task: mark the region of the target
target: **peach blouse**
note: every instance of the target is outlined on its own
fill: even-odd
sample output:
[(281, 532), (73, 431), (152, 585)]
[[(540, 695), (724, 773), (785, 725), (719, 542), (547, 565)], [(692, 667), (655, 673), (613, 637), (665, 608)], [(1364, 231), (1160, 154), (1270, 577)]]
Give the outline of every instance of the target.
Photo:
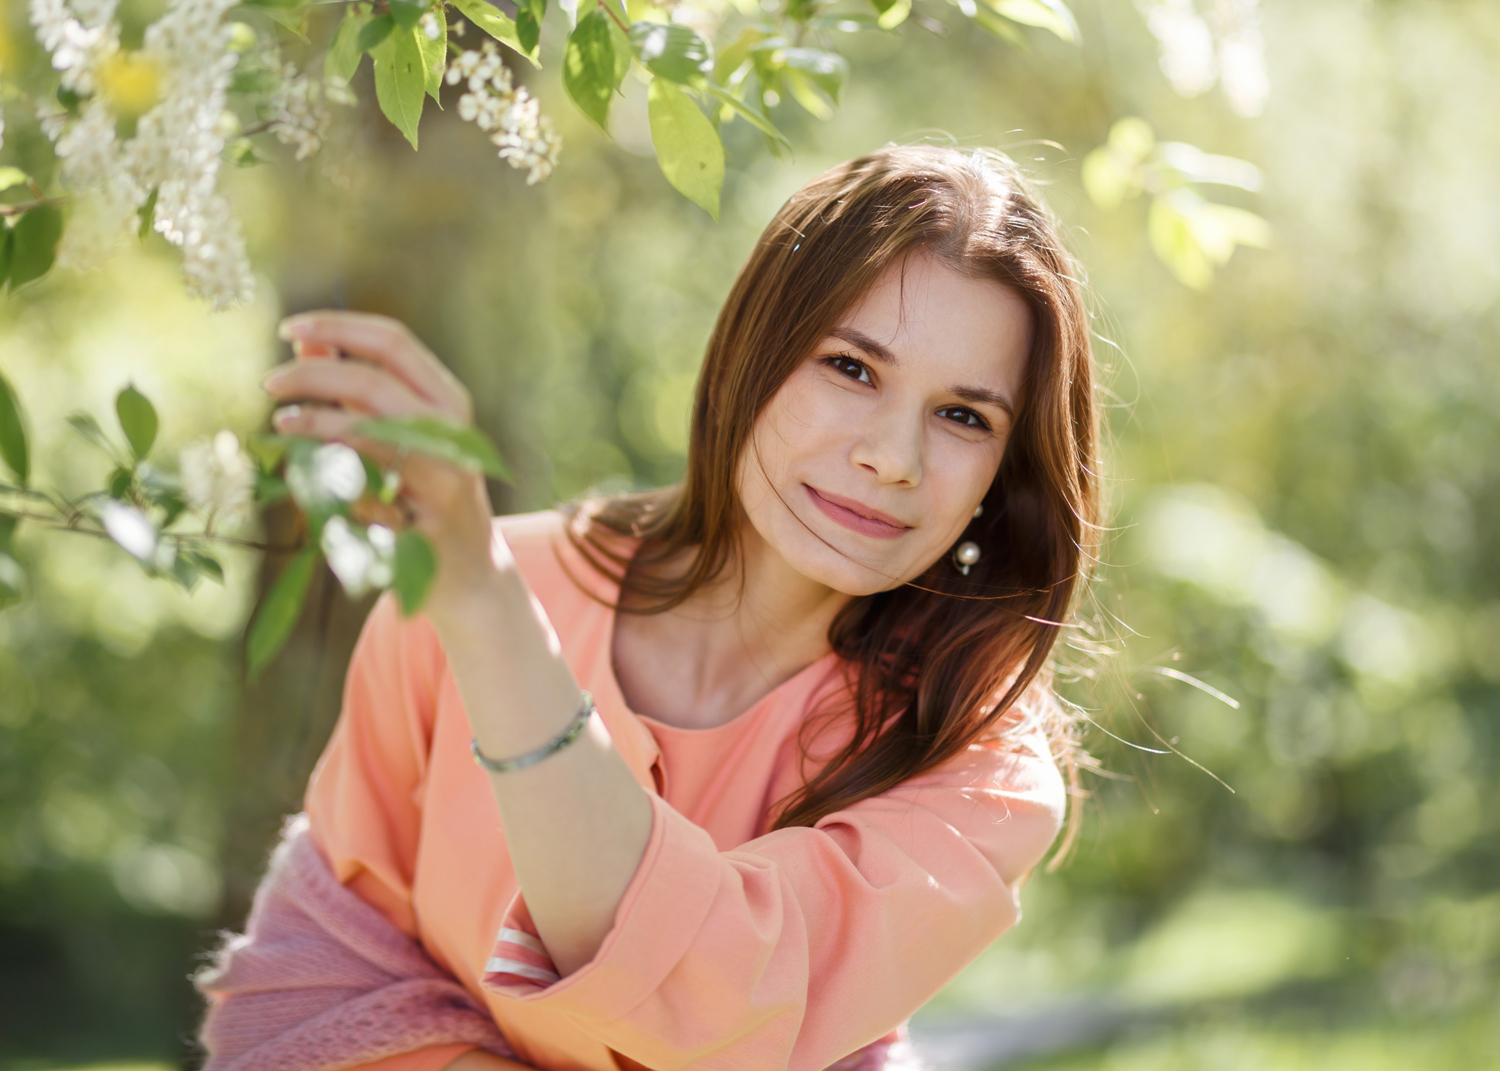
[[(524, 1060), (548, 1071), (611, 1071), (633, 1060), (648, 1068), (818, 1071), (894, 1030), (1019, 917), (1018, 885), (1050, 846), (1062, 820), (1065, 787), (1039, 732), (1007, 751), (976, 745), (944, 766), (805, 827), (766, 831), (772, 805), (803, 782), (798, 732), (813, 706), (848, 695), (842, 661), (832, 654), (819, 658), (723, 726), (702, 730), (676, 728), (631, 712), (624, 701), (610, 661), (614, 611), (589, 593), (612, 600), (617, 591), (566, 542), (561, 514), (548, 512), (496, 520), (530, 589), (544, 606), (580, 686), (592, 692), (615, 746), (652, 799), (653, 825), (646, 851), (596, 957), (561, 981), (494, 970), (501, 933), (532, 930), (486, 776), (470, 757), (468, 719), (436, 632), (422, 614), (403, 620), (390, 592), (380, 597), (361, 633), (347, 674), (340, 720), (312, 777), (305, 800), (313, 837), (341, 881), (378, 908), (481, 1000)], [(379, 1071), (438, 1071), (465, 1049), (444, 1045), (365, 1065)]]

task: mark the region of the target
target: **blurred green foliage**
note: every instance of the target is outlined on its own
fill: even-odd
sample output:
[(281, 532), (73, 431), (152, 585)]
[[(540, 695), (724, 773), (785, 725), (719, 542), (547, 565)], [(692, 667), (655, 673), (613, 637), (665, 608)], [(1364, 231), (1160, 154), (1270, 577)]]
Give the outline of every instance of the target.
[[(781, 118), (796, 154), (777, 161), (749, 128), (725, 130), (731, 162), (718, 226), (663, 186), (650, 150), (646, 87), (628, 80), (610, 115), (615, 144), (563, 107), (556, 75), (527, 76), (569, 139), (564, 161), (548, 184), (529, 188), (456, 124), (425, 117), (420, 156), (365, 112), (346, 161), (330, 181), (272, 168), (235, 173), (231, 191), (285, 311), (338, 302), (406, 317), (474, 390), (481, 421), (517, 474), (495, 499), (504, 512), (543, 507), (586, 490), (663, 484), (681, 471), (692, 380), (717, 308), (760, 227), (788, 193), (825, 166), (880, 144), (942, 130), (964, 142), (1008, 147), (1044, 184), (1090, 273), (1109, 388), (1114, 539), (1089, 609), (1096, 635), (1119, 648), (1066, 688), (1098, 726), (1088, 737), (1108, 776), (1090, 777), (1083, 840), (1060, 870), (1030, 879), (1024, 921), (956, 980), (923, 1019), (997, 1015), (1010, 1024), (1076, 1006), (1076, 1051), (1035, 1064), (1059, 1071), (1196, 1068), (1485, 1068), (1500, 1062), (1500, 882), (1495, 793), (1500, 697), (1500, 258), (1492, 185), (1500, 148), (1500, 9), (1420, 0), (1281, 0), (1262, 5), (1272, 88), (1262, 119), (1238, 119), (1216, 95), (1185, 102), (1158, 76), (1156, 47), (1129, 4), (1076, 2), (1081, 46), (1038, 34), (1027, 52), (1001, 52), (968, 22), (894, 50), (877, 34), (850, 37), (851, 80), (832, 122), (790, 111)], [(180, 1057), (195, 1013), (185, 977), (218, 921), (219, 860), (234, 836), (230, 791), (281, 784), (307, 747), (290, 732), (267, 754), (237, 752), (234, 721), (272, 713), (238, 705), (238, 635), (255, 594), (254, 560), (227, 559), (225, 588), (152, 586), (116, 547), (23, 532), (18, 547), (35, 588), (0, 624), (0, 1058)], [(226, 424), (248, 434), (267, 412), (254, 381), (276, 359), (273, 301), (214, 318), (177, 295), (172, 263), (150, 244), (101, 275), (48, 278), (0, 309), (0, 363), (32, 415), (36, 478), (77, 485), (103, 474), (55, 428), (74, 407), (103, 413), (128, 380), (156, 402), (168, 447)], [(1271, 221), (1272, 247), (1235, 253), (1203, 291), (1185, 286), (1153, 254), (1144, 200), (1100, 208), (1084, 190), (1080, 164), (1128, 116), (1144, 116), (1158, 138), (1257, 163), (1263, 188), (1223, 198)]]

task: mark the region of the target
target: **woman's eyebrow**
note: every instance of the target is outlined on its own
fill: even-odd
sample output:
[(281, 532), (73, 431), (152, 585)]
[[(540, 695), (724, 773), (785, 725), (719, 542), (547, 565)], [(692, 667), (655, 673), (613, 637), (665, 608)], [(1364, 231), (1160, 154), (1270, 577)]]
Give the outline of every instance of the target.
[(1002, 409), (1013, 422), (1015, 418), (1015, 407), (1008, 396), (1003, 393), (984, 388), (971, 386), (955, 386), (950, 388), (950, 392), (965, 401), (977, 404), (990, 404)]
[(900, 365), (896, 355), (886, 346), (862, 332), (850, 327), (840, 326), (834, 328), (829, 332), (831, 336), (838, 338), (861, 349), (880, 362), (894, 367)]

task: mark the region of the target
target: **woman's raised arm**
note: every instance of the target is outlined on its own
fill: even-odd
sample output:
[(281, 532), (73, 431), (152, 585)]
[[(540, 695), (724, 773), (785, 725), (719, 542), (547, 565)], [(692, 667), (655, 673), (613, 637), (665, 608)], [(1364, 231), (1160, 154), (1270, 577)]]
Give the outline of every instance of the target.
[[(353, 435), (352, 426), (368, 416), (436, 415), (467, 424), (473, 415), (468, 393), (404, 326), (386, 318), (347, 312), (315, 312), (292, 317), (282, 327), (299, 355), (267, 376), (266, 389), (280, 401), (302, 403), (277, 414), (275, 427), (285, 433), (345, 441), (389, 464), (400, 464), (403, 494), (414, 524), (438, 551), (438, 570), (423, 609), (442, 641), (481, 751), (495, 758), (519, 755), (538, 747), (567, 726), (583, 699), (541, 605), (529, 593), (502, 538), (491, 526), (492, 510), (481, 474), (420, 454), (399, 459), (392, 448)], [(490, 776), (513, 864), (538, 932), (560, 973), (568, 974), (594, 957), (646, 848), (653, 820), (651, 804), (596, 717), (585, 734), (568, 748), (525, 770)]]

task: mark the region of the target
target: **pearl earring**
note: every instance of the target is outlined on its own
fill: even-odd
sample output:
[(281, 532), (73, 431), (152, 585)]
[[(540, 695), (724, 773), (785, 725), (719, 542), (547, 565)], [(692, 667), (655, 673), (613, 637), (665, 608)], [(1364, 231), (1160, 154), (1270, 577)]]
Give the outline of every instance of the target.
[(976, 506), (971, 517), (978, 518), (983, 514), (984, 508), (982, 503)]
[(955, 566), (961, 574), (967, 576), (971, 567), (981, 558), (981, 551), (979, 545), (972, 541), (965, 541), (956, 547), (953, 554)]

